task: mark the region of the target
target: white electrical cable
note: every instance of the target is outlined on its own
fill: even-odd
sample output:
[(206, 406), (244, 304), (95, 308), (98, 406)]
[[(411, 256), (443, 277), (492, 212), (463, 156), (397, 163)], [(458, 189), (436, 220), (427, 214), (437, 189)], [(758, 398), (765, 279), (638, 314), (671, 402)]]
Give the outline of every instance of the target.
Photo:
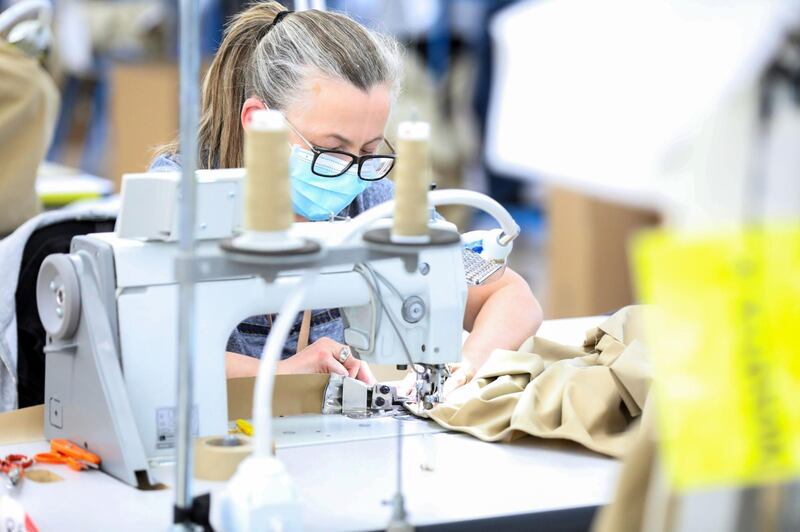
[[(520, 229), (510, 214), (503, 206), (493, 199), (483, 194), (472, 191), (457, 189), (434, 190), (428, 193), (429, 202), (432, 206), (455, 205), (466, 205), (484, 211), (496, 220), (505, 234), (513, 239), (519, 234)], [(349, 227), (338, 236), (337, 243), (343, 243), (363, 232), (366, 228), (379, 219), (390, 216), (394, 212), (395, 200), (390, 200), (361, 213), (353, 219)]]
[[(256, 382), (253, 412), (255, 434), (254, 439), (254, 455), (271, 455), (272, 427), (272, 399), (276, 366), (286, 340), (304, 299), (307, 288), (319, 270), (313, 269), (307, 271), (299, 281), (297, 290), (286, 300), (271, 330), (264, 348)], [(452, 205), (467, 205), (481, 210), (492, 216), (499, 224), (505, 234), (513, 239), (520, 233), (519, 227), (505, 208), (493, 199), (477, 192), (455, 189), (430, 191), (428, 195), (431, 206)], [(335, 239), (334, 245), (343, 243), (360, 234), (374, 222), (393, 213), (395, 202), (392, 200), (367, 210), (353, 219), (348, 228)], [(410, 354), (391, 313), (383, 304), (379, 281), (376, 276), (376, 281), (373, 286), (377, 293), (380, 306), (398, 335), (410, 361)]]
[(256, 380), (253, 409), (254, 431), (254, 456), (272, 456), (272, 402), (276, 367), (286, 341), (304, 300), (307, 289), (319, 272), (319, 269), (308, 269), (298, 281), (296, 290), (286, 299), (273, 326), (270, 331), (261, 356), (261, 362)]
[(4, 33), (17, 23), (26, 18), (32, 18), (32, 15), (37, 14), (39, 19), (43, 26), (49, 27), (52, 19), (52, 3), (48, 0), (24, 0), (14, 4), (0, 14), (0, 34)]
[[(368, 263), (361, 263), (356, 271), (360, 273), (370, 288), (371, 293), (376, 294), (378, 304), (382, 312), (386, 315), (400, 342), (412, 370), (419, 375), (424, 372), (417, 369), (410, 351), (390, 309), (385, 304), (380, 287), (378, 275)], [(394, 292), (399, 295), (399, 291), (381, 276), (381, 277)], [(367, 275), (367, 272), (373, 277), (371, 281)]]
[[(362, 263), (355, 265), (354, 270), (364, 278), (370, 293), (370, 304), (373, 318), (370, 325), (370, 330), (369, 349), (366, 350), (358, 349), (359, 354), (364, 356), (371, 355), (375, 352), (376, 346), (376, 340), (379, 334), (381, 317), (380, 307), (376, 305), (377, 295), (373, 286), (367, 276), (367, 273)], [(345, 327), (349, 326), (346, 322)]]

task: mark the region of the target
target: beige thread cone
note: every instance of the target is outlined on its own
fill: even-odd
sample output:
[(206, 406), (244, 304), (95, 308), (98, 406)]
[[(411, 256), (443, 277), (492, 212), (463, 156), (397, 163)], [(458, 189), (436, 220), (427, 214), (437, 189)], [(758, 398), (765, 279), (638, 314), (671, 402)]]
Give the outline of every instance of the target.
[(402, 122), (398, 128), (398, 139), (397, 162), (395, 178), (396, 190), (396, 201), (392, 234), (393, 239), (423, 238), (429, 236), (428, 225), (430, 216), (428, 200), (428, 193), (431, 183), (430, 154), (429, 148), (430, 128), (428, 122)]
[(282, 116), (278, 111), (254, 111), (251, 121), (246, 130), (244, 156), (246, 171), (244, 183), (244, 226), (247, 231), (268, 232), (285, 231), (291, 227), (294, 220), (290, 192), (290, 184), (288, 172), (288, 129)]

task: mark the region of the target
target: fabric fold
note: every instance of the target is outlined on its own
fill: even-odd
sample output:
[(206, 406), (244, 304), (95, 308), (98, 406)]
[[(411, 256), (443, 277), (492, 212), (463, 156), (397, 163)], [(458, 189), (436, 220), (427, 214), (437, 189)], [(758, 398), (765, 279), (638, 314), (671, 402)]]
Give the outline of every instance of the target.
[(566, 439), (577, 442), (592, 450), (615, 457), (623, 456), (633, 436), (631, 428), (641, 414), (647, 396), (651, 375), (642, 338), (642, 317), (645, 307), (633, 306), (622, 309), (596, 328), (588, 331), (583, 346), (567, 346), (538, 337), (528, 338), (517, 351), (496, 350), (470, 383), (452, 392), (446, 402), (431, 410), (428, 415), (443, 427), (467, 433), (486, 441), (510, 441), (529, 435), (544, 438)]

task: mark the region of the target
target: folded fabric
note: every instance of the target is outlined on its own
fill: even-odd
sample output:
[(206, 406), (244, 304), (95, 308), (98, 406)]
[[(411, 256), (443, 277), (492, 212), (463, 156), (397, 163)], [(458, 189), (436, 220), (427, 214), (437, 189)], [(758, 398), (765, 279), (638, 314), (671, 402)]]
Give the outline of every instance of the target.
[(644, 306), (631, 306), (620, 310), (598, 327), (589, 331), (582, 347), (565, 346), (537, 337), (530, 338), (516, 351), (496, 350), (470, 383), (452, 392), (446, 402), (429, 411), (429, 417), (446, 428), (467, 433), (486, 441), (511, 441), (526, 435), (572, 440), (592, 450), (615, 457), (624, 455), (634, 434), (629, 429), (641, 412), (647, 397), (651, 373), (642, 342)]

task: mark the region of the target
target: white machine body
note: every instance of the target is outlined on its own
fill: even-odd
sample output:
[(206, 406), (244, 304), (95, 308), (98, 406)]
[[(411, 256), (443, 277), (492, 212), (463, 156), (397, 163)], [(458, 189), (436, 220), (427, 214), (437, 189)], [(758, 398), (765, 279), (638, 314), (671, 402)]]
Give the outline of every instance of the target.
[[(75, 238), (69, 258), (76, 266), (82, 312), (79, 319), (87, 322), (87, 334), (96, 336), (98, 330), (110, 330), (109, 338), (82, 339), (80, 326), (74, 338), (51, 338), (47, 348), (46, 409), (46, 435), (84, 441), (105, 457), (111, 455), (92, 441), (87, 424), (76, 424), (99, 400), (84, 390), (97, 384), (83, 382), (77, 363), (80, 357), (100, 356), (105, 348), (114, 347), (130, 409), (147, 464), (174, 458), (176, 416), (178, 291), (176, 225), (178, 173), (156, 173), (125, 176), (121, 210), (116, 232)], [(401, 257), (370, 260), (369, 267), (393, 287), (381, 287), (382, 305), (376, 303), (374, 289), (352, 263), (324, 267), (307, 294), (304, 309), (342, 308), (346, 339), (359, 357), (373, 364), (410, 364), (406, 349), (416, 364), (437, 365), (460, 361), (463, 316), (467, 294), (460, 242), (451, 246), (430, 247), (419, 252), (413, 271)], [(195, 285), (195, 400), (192, 430), (199, 436), (227, 433), (227, 403), (224, 354), (228, 338), (239, 322), (250, 316), (275, 313), (300, 279), (301, 271), (284, 271), (269, 281), (257, 274), (209, 274)], [(196, 254), (201, 271), (205, 260), (220, 259), (227, 253), (220, 248), (220, 239), (234, 235), (239, 228), (242, 171), (198, 172), (198, 240)], [(314, 240), (323, 246), (353, 221), (295, 223), (291, 235)], [(329, 247), (363, 256), (367, 244), (358, 237), (351, 242)], [(87, 300), (94, 292), (86, 283), (94, 283), (103, 312), (90, 313)], [(109, 378), (100, 378), (100, 394), (117, 394)], [(131, 483), (130, 465), (121, 473), (109, 472)], [(455, 230), (451, 223), (432, 220), (432, 226)], [(399, 337), (384, 313), (391, 313), (400, 331)], [(111, 416), (124, 418), (126, 407)]]

